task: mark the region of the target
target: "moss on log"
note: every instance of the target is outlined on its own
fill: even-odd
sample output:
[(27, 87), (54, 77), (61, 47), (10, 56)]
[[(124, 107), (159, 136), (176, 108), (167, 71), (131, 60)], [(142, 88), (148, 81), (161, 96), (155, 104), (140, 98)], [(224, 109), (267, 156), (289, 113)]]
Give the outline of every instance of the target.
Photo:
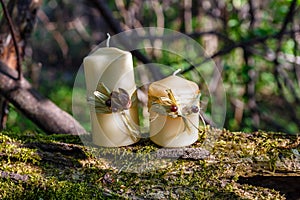
[[(98, 158), (82, 145), (79, 136), (63, 135), (45, 135), (34, 132), (15, 133), (9, 132), (0, 132), (0, 199), (124, 199), (128, 198), (133, 199), (296, 199), (300, 198), (299, 190), (300, 170), (299, 137), (280, 133), (273, 133), (259, 132), (251, 133), (231, 132), (224, 130), (202, 130), (199, 141), (182, 151), (180, 155), (170, 163), (155, 169), (138, 173), (130, 173), (125, 170), (112, 167), (112, 163), (107, 160)], [(117, 152), (134, 152), (144, 154), (151, 152), (158, 152), (162, 153), (163, 149), (145, 139), (134, 145), (127, 147), (117, 148)], [(218, 133), (212, 146), (209, 138), (211, 132)], [(204, 149), (209, 149), (209, 154), (202, 154), (207, 153)], [(167, 155), (168, 151), (162, 154)], [(112, 150), (107, 153), (112, 154)]]

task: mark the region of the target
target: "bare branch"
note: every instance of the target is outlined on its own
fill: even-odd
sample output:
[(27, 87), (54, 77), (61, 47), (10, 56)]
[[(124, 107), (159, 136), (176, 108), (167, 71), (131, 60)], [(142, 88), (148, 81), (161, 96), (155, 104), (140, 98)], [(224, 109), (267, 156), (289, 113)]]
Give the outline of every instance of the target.
[(293, 20), (296, 8), (296, 6), (297, 0), (293, 0), (290, 5), (288, 13), (287, 13), (281, 28), (277, 35), (277, 38), (280, 39), (282, 38), (287, 28), (288, 23), (292, 21)]
[[(249, 80), (246, 81), (246, 92), (245, 94), (247, 98), (248, 102), (248, 106), (252, 116), (252, 121), (255, 128), (257, 129), (259, 128), (260, 118), (259, 114), (259, 109), (256, 102), (255, 93), (255, 87), (257, 79), (257, 72), (253, 69), (251, 69), (247, 70)], [(244, 60), (247, 67), (250, 66), (251, 66), (250, 60), (251, 56), (251, 54), (246, 47), (243, 48), (244, 52)]]
[(23, 77), (17, 82), (17, 72), (7, 67), (4, 63), (0, 62), (0, 94), (2, 95), (26, 116), (36, 124), (43, 130), (48, 133), (52, 133), (71, 134), (76, 135), (81, 134), (85, 134), (86, 132), (82, 126), (71, 116), (67, 113), (59, 108), (49, 100), (41, 96), (37, 91), (33, 89), (29, 82)]
[[(293, 65), (293, 69), (295, 76), (296, 79), (298, 83), (299, 88), (300, 86), (300, 61), (298, 64), (297, 59), (297, 53), (299, 50), (299, 45), (297, 39), (297, 37), (295, 32), (294, 30), (291, 34), (291, 38), (293, 39), (294, 45), (293, 51), (294, 57), (293, 62), (294, 60)], [(294, 24), (295, 19), (293, 19), (292, 24), (293, 24), (292, 26), (292, 30), (293, 30), (297, 27)]]
[(249, 7), (250, 21), (250, 29), (253, 29), (253, 27), (255, 23), (255, 15), (254, 11), (255, 13), (254, 9), (253, 0), (248, 0)]
[[(247, 40), (243, 40), (239, 42), (233, 42), (232, 44), (224, 46), (224, 47), (214, 54), (212, 56), (208, 57), (203, 61), (195, 66), (193, 65), (190, 66), (186, 69), (180, 72), (182, 74), (186, 73), (209, 61), (214, 58), (215, 58), (219, 56), (225, 55), (229, 53), (236, 48), (241, 47), (250, 47), (257, 44), (266, 42), (269, 39), (279, 38), (278, 37), (279, 32), (277, 33), (272, 35), (268, 35), (260, 37), (255, 37), (251, 39)], [(291, 32), (298, 33), (300, 32), (300, 30), (296, 30), (292, 31), (285, 31), (284, 30), (283, 35), (287, 34), (291, 34)]]
[(289, 10), (287, 13), (281, 28), (279, 32), (277, 33), (276, 37), (278, 40), (277, 46), (276, 55), (273, 61), (273, 62), (275, 66), (275, 77), (277, 81), (277, 86), (278, 84), (279, 88), (281, 87), (280, 78), (281, 76), (283, 79), (284, 83), (293, 95), (297, 103), (300, 103), (300, 97), (298, 96), (295, 88), (294, 85), (288, 76), (288, 75), (282, 68), (279, 62), (279, 56), (281, 48), (283, 36), (286, 31), (287, 27), (288, 24), (293, 21), (294, 16), (296, 7), (297, 0), (293, 0), (290, 5)]
[[(92, 0), (92, 1), (96, 7), (102, 14), (103, 18), (105, 19), (107, 23), (113, 31), (115, 34), (123, 32), (123, 30), (118, 20), (116, 20), (111, 11), (107, 5), (105, 1), (101, 0)], [(151, 60), (140, 52), (141, 51), (135, 50), (131, 52), (135, 57), (143, 63), (146, 64), (151, 63)], [(154, 78), (158, 80), (159, 79), (162, 77), (163, 77), (161, 73), (160, 72), (156, 70), (152, 70), (152, 68), (150, 68), (152, 74)], [(131, 46), (124, 40), (120, 42), (122, 42), (124, 46), (129, 47)]]
[(218, 37), (226, 42), (231, 44), (235, 42), (232, 40), (227, 36), (223, 34), (222, 33), (215, 30), (210, 30), (212, 31), (195, 32), (194, 32), (190, 34), (187, 35), (190, 37), (195, 38), (200, 37), (206, 35), (214, 35)]
[(17, 59), (17, 64), (18, 76), (18, 80), (20, 80), (22, 73), (21, 63), (21, 59), (19, 49), (16, 38), (16, 34), (15, 32), (13, 23), (11, 18), (9, 14), (6, 6), (3, 0), (0, 0), (2, 8), (4, 12), (4, 14), (9, 26), (10, 32), (11, 33), (14, 46)]

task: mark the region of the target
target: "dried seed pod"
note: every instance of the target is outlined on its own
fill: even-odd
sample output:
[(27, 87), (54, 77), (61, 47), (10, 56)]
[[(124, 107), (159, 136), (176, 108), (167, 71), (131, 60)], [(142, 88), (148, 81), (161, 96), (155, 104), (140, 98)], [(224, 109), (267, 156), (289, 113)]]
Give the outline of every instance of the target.
[(119, 88), (119, 96), (118, 98), (120, 102), (124, 109), (126, 109), (130, 108), (131, 104), (130, 96), (129, 95), (126, 90), (125, 90), (121, 88)]

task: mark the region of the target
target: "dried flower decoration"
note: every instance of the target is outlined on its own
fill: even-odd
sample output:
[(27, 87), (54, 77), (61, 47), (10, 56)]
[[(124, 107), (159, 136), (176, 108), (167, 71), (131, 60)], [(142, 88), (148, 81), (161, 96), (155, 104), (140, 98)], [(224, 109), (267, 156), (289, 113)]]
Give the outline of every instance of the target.
[(150, 105), (150, 110), (157, 113), (158, 114), (168, 116), (174, 118), (180, 117), (182, 118), (185, 125), (185, 129), (188, 129), (190, 132), (190, 128), (189, 123), (193, 126), (198, 129), (198, 125), (193, 124), (188, 118), (187, 116), (193, 114), (197, 113), (205, 126), (205, 122), (202, 116), (199, 111), (200, 111), (200, 107), (198, 105), (200, 104), (199, 100), (200, 100), (201, 93), (197, 94), (192, 100), (190, 104), (182, 105), (181, 105), (177, 102), (175, 97), (171, 89), (166, 90), (168, 97), (155, 97), (151, 96), (149, 101)]
[(118, 112), (122, 111), (127, 110), (131, 107), (132, 103), (135, 103), (136, 99), (136, 94), (133, 94), (131, 98), (130, 97), (126, 90), (125, 90), (121, 88), (117, 89), (120, 91), (110, 91), (102, 82), (98, 84), (96, 91), (93, 92), (94, 96), (88, 98), (88, 102), (93, 106), (95, 106), (95, 109), (97, 113), (107, 113)]
[(95, 111), (98, 113), (108, 114), (115, 113), (120, 113), (122, 118), (123, 123), (124, 125), (130, 133), (130, 135), (134, 141), (137, 141), (139, 132), (125, 112), (125, 110), (127, 110), (136, 104), (137, 96), (136, 98), (136, 93), (135, 91), (131, 98), (127, 91), (121, 88), (118, 88), (118, 91), (111, 91), (107, 88), (103, 82), (100, 82), (97, 87), (96, 91), (93, 92), (94, 96), (90, 97), (88, 97), (88, 102), (90, 105), (95, 107)]

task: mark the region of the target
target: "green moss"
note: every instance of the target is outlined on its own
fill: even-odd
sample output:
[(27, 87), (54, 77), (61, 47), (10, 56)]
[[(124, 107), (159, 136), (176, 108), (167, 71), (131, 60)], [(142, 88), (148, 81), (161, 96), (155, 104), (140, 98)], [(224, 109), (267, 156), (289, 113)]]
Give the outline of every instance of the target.
[(27, 131), (22, 132), (10, 131), (4, 131), (0, 134), (9, 136), (11, 138), (23, 141), (24, 142), (62, 142), (74, 144), (82, 144), (81, 140), (79, 136), (70, 135), (62, 134), (55, 134), (47, 135), (41, 132), (39, 132), (27, 130)]
[[(289, 136), (284, 134), (259, 132), (253, 133), (231, 132), (224, 130), (210, 130), (206, 129), (201, 132), (201, 138), (191, 147), (210, 147), (211, 155), (203, 160), (176, 159), (163, 161), (159, 160), (153, 161), (149, 153), (157, 151), (159, 147), (145, 139), (134, 145), (128, 147), (114, 148), (101, 148), (101, 156), (80, 145), (80, 141), (76, 136), (56, 135), (48, 136), (41, 133), (31, 132), (18, 133), (6, 132), (0, 133), (0, 170), (5, 173), (0, 174), (0, 199), (112, 199), (133, 198), (164, 199), (285, 199), (279, 192), (272, 189), (243, 184), (238, 184), (239, 176), (246, 176), (272, 174), (283, 171), (298, 173), (300, 168), (299, 163), (298, 147), (292, 144), (297, 140), (296, 136)], [(70, 148), (74, 150), (74, 156), (69, 153), (73, 153), (53, 149), (49, 151), (32, 145), (37, 143), (55, 146), (71, 142)], [(137, 173), (130, 173), (130, 168), (133, 172), (146, 163), (150, 170), (141, 170)], [(210, 145), (204, 142), (216, 140)], [(214, 139), (210, 133), (214, 132)], [(15, 174), (20, 175), (18, 179)], [(106, 159), (102, 159), (106, 155)]]
[(23, 143), (21, 141), (13, 139), (5, 135), (0, 134), (0, 142), (1, 144), (0, 149), (0, 153), (2, 156), (2, 158), (4, 158), (9, 162), (17, 161), (21, 161), (25, 163), (29, 162), (36, 163), (40, 160), (40, 158), (36, 152), (37, 151), (33, 149), (23, 148), (19, 148), (21, 147)]

